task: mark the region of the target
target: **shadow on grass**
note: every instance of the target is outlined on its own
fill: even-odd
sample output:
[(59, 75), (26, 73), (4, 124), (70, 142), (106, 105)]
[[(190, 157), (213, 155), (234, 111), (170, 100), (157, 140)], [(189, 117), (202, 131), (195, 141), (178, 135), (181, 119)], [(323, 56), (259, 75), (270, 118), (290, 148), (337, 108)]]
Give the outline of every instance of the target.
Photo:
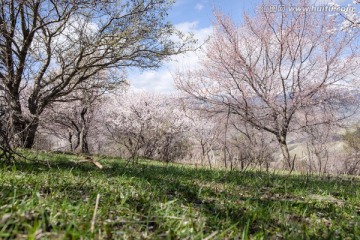
[[(341, 179), (334, 177), (302, 176), (297, 175), (287, 176), (255, 171), (241, 172), (228, 172), (223, 170), (215, 171), (204, 169), (197, 169), (180, 166), (140, 163), (126, 168), (123, 161), (112, 161), (106, 164), (105, 168), (100, 170), (89, 164), (80, 164), (60, 157), (50, 161), (50, 166), (45, 162), (18, 162), (13, 165), (0, 164), (0, 168), (6, 168), (10, 171), (19, 171), (25, 173), (38, 174), (46, 172), (55, 173), (60, 171), (83, 177), (82, 182), (93, 176), (99, 176), (110, 181), (117, 178), (136, 179), (148, 183), (154, 194), (153, 199), (136, 196), (127, 199), (127, 203), (133, 211), (146, 216), (149, 212), (159, 202), (177, 200), (184, 206), (193, 208), (202, 213), (208, 219), (204, 231), (210, 233), (220, 228), (217, 227), (235, 225), (243, 229), (248, 223), (250, 235), (257, 232), (287, 231), (288, 223), (300, 224), (307, 224), (305, 219), (313, 213), (320, 213), (330, 218), (336, 215), (336, 203), (319, 204), (315, 202), (307, 202), (299, 197), (299, 193), (310, 194), (319, 194), (325, 191), (340, 198), (355, 198), (353, 190), (359, 188), (359, 180)], [(72, 202), (80, 201), (86, 196), (95, 196), (99, 190), (97, 187), (85, 182), (79, 183), (59, 184), (56, 191), (63, 192)], [(110, 197), (116, 193), (108, 189), (101, 189), (104, 199), (111, 199), (113, 205), (122, 200), (116, 196)], [(33, 188), (41, 194), (51, 194), (51, 188), (39, 185)], [(2, 187), (2, 196), (10, 198), (13, 192), (11, 187)], [(155, 220), (150, 220), (154, 225), (161, 226), (160, 222), (154, 224)], [(20, 190), (27, 191), (17, 185)]]

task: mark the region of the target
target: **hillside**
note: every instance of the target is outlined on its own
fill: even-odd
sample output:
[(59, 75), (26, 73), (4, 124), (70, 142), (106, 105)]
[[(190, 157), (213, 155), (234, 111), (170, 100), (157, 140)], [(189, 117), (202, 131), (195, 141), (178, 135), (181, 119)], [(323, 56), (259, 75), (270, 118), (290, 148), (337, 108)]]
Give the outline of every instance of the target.
[[(89, 163), (76, 163), (81, 157), (68, 155), (43, 153), (36, 155), (30, 152), (25, 155), (31, 160), (21, 160), (13, 165), (0, 164), (0, 239), (228, 239), (236, 237), (240, 239), (283, 239), (354, 238), (360, 236), (360, 179), (345, 177), (327, 177), (296, 175), (287, 176), (280, 173), (250, 172), (229, 172), (221, 170), (211, 170), (172, 164), (168, 165), (150, 161), (142, 161), (136, 165), (129, 164), (126, 169), (125, 160), (106, 158), (97, 160), (105, 166), (102, 170)], [(94, 206), (99, 195), (98, 208)]]

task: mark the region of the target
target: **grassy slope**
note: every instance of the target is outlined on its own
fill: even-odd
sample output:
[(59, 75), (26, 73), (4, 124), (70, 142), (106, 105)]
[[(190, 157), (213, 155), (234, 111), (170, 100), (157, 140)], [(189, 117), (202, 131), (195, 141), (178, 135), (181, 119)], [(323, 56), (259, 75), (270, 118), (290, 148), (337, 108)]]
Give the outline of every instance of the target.
[[(73, 162), (75, 156), (48, 154), (36, 156), (41, 160), (48, 159), (51, 169), (44, 163), (19, 162), (15, 165), (0, 165), (0, 239), (26, 238), (63, 239), (141, 239), (175, 239), (179, 238), (200, 239), (208, 237), (212, 239), (239, 238), (309, 239), (326, 238), (355, 238), (360, 236), (360, 181), (356, 179), (334, 177), (330, 178), (310, 177), (294, 175), (290, 176), (251, 171), (242, 173), (237, 172), (213, 171), (176, 165), (164, 165), (153, 162), (144, 162), (124, 169), (124, 161), (117, 159), (101, 160), (105, 167), (101, 170), (85, 163), (77, 164)], [(97, 194), (101, 196), (95, 224), (95, 231), (91, 233), (90, 228)]]

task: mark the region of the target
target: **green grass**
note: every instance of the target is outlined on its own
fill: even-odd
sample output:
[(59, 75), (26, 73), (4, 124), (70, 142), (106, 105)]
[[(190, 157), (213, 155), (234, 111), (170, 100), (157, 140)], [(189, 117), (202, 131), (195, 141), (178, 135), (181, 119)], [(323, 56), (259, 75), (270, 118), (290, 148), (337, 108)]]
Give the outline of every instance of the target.
[[(360, 239), (360, 182), (357, 178), (341, 177), (328, 177), (275, 174), (254, 171), (242, 172), (229, 172), (222, 170), (211, 170), (171, 164), (167, 165), (155, 162), (145, 161), (125, 168), (125, 162), (119, 159), (102, 159), (103, 169), (99, 169), (92, 165), (85, 163), (78, 164), (73, 161), (79, 158), (70, 155), (48, 154), (43, 153), (36, 156), (37, 161), (18, 161), (15, 165), (0, 164), (0, 239), (205, 239), (345, 239)], [(97, 193), (100, 198), (93, 233), (91, 227)], [(27, 157), (35, 158), (34, 153), (28, 152)]]

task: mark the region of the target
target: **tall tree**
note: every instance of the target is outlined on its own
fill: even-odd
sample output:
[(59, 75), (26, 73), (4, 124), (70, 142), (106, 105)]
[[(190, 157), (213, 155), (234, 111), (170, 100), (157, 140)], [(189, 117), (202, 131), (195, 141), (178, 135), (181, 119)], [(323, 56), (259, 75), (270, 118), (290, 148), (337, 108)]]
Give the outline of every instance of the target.
[[(68, 95), (84, 83), (91, 85), (92, 77), (110, 68), (125, 67), (155, 68), (159, 66), (162, 60), (167, 57), (185, 50), (189, 41), (183, 37), (176, 41), (171, 40), (176, 32), (173, 26), (165, 21), (168, 10), (171, 6), (173, 1), (161, 0), (132, 0), (126, 1), (112, 0), (108, 1), (96, 0), (87, 1), (69, 0), (56, 1), (50, 0), (0, 0), (0, 80), (5, 89), (6, 101), (10, 108), (11, 129), (16, 137), (18, 145), (29, 148), (33, 145), (35, 134), (39, 124), (39, 117), (48, 105), (57, 101), (65, 101)], [(27, 95), (23, 94), (23, 89), (28, 89)]]
[[(297, 127), (301, 127), (307, 124), (321, 124), (316, 117), (316, 111), (332, 111), (337, 114), (344, 96), (340, 91), (340, 85), (353, 78), (357, 67), (358, 56), (352, 47), (356, 36), (348, 32), (331, 31), (334, 23), (325, 12), (288, 11), (268, 12), (259, 10), (254, 16), (245, 15), (243, 23), (237, 25), (227, 16), (219, 12), (215, 13), (214, 31), (201, 62), (201, 67), (196, 70), (175, 75), (178, 88), (194, 99), (207, 111), (228, 113), (229, 108), (232, 115), (236, 115), (240, 121), (244, 121), (256, 128), (267, 131), (275, 136), (280, 146), (285, 162), (286, 167), (293, 168), (294, 164), (287, 145), (287, 135)], [(306, 0), (290, 1), (267, 1), (262, 3), (267, 5), (282, 4), (306, 7), (313, 3)], [(306, 121), (301, 121), (296, 117), (299, 112), (306, 115)]]

